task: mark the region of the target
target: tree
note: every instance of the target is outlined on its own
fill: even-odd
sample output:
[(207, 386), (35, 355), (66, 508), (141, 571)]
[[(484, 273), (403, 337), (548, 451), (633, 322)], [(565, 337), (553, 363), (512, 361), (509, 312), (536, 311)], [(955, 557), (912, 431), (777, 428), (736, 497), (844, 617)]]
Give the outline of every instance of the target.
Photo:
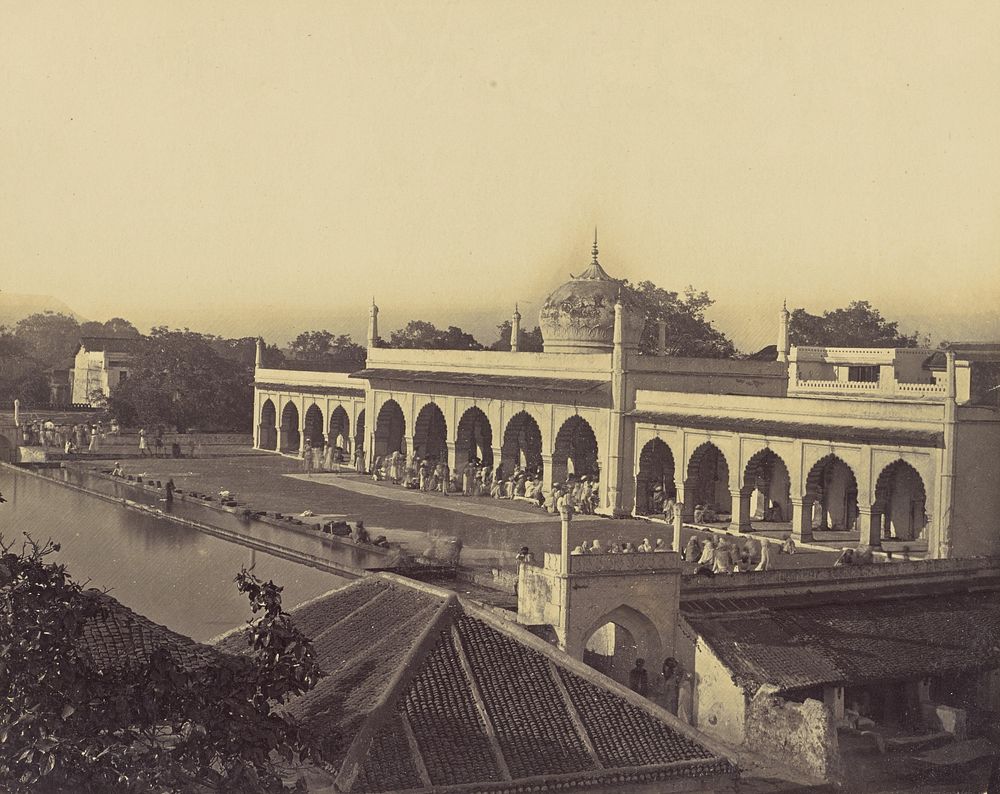
[(187, 330), (171, 330), (165, 327), (156, 327), (140, 343), (140, 349), (134, 357), (134, 367), (126, 380), (113, 387), (108, 408), (125, 425), (165, 425), (175, 427), (182, 432), (192, 427), (207, 430), (246, 432), (251, 427), (253, 395), (253, 364), (220, 355), (217, 351), (218, 339)]
[(411, 320), (404, 328), (392, 332), (389, 341), (384, 345), (389, 348), (430, 349), (483, 350), (483, 346), (470, 334), (455, 326), (450, 326), (445, 330), (439, 329), (430, 322), (418, 320)]
[(49, 392), (48, 383), (41, 369), (28, 353), (28, 345), (24, 338), (17, 336), (8, 326), (0, 326), (0, 400), (7, 406), (15, 399), (20, 399), (26, 406), (45, 404), (48, 400)]
[[(522, 327), (519, 338), (519, 350), (526, 352), (543, 352), (543, 340), (540, 328), (536, 325), (533, 329), (526, 331)], [(504, 351), (509, 351), (510, 347), (512, 331), (512, 324), (510, 320), (506, 320), (497, 326), (499, 338), (490, 346), (489, 350)]]
[(667, 351), (670, 355), (685, 357), (727, 358), (736, 356), (735, 346), (726, 335), (714, 327), (705, 317), (705, 312), (714, 302), (705, 291), (698, 292), (689, 286), (681, 297), (677, 292), (666, 290), (647, 280), (633, 286), (626, 280), (624, 284), (645, 314), (646, 321), (640, 342), (640, 352), (647, 354), (655, 353), (658, 348), (658, 321), (666, 320), (666, 333)]
[(81, 324), (79, 328), (79, 334), (83, 337), (137, 338), (141, 335), (138, 330), (130, 321), (116, 317), (104, 322), (88, 321)]
[(330, 359), (346, 362), (352, 362), (359, 367), (364, 365), (366, 358), (366, 352), (364, 347), (354, 342), (351, 336), (343, 334), (335, 335), (327, 330), (301, 332), (289, 346), (290, 351), (296, 360), (313, 360)]
[(137, 658), (116, 668), (90, 663), (84, 630), (107, 617), (113, 601), (73, 582), (64, 566), (46, 561), (59, 547), (57, 543), (37, 544), (29, 537), (18, 553), (0, 538), (0, 647), (0, 689), (4, 706), (0, 716), (0, 777), (5, 791), (224, 791), (275, 792), (284, 790), (273, 758), (314, 757), (317, 748), (295, 723), (275, 709), (284, 702), (313, 688), (323, 674), (315, 661), (310, 640), (299, 632), (281, 607), (281, 588), (244, 570), (235, 577), (239, 590), (247, 595), (256, 618), (250, 621), (245, 655), (207, 654), (202, 665), (182, 664), (167, 646), (154, 647), (145, 662)]
[(919, 334), (904, 335), (899, 331), (897, 322), (889, 322), (867, 301), (853, 301), (847, 307), (826, 311), (821, 315), (812, 315), (800, 307), (791, 312), (789, 323), (789, 337), (791, 345), (804, 346), (859, 347), (916, 347), (920, 342)]
[(65, 314), (48, 311), (34, 314), (21, 319), (16, 325), (14, 333), (25, 345), (27, 354), (35, 361), (39, 368), (43, 370), (55, 367), (68, 358), (75, 354), (80, 340), (80, 325), (75, 319)]

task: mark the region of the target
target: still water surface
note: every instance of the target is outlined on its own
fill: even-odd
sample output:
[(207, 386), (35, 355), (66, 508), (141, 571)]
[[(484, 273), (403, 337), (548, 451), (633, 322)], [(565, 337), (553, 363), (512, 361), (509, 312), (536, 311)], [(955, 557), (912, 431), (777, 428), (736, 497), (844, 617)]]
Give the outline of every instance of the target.
[(9, 468), (0, 468), (0, 490), (9, 502), (0, 505), (0, 531), (7, 542), (21, 539), (23, 531), (40, 541), (50, 538), (63, 546), (54, 559), (66, 565), (75, 581), (108, 590), (115, 598), (150, 619), (202, 642), (245, 622), (250, 615), (245, 596), (237, 592), (233, 579), (241, 567), (255, 565), (256, 574), (284, 586), (283, 601), (286, 610), (301, 602), (348, 583), (348, 579), (241, 546), (170, 521), (149, 516)]

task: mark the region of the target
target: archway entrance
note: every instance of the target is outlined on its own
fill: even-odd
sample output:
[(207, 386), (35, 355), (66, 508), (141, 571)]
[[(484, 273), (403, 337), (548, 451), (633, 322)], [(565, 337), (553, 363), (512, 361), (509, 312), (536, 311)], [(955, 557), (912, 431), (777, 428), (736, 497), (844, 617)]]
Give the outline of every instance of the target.
[(374, 442), (375, 446), (374, 453), (377, 457), (383, 457), (397, 451), (406, 453), (404, 442), (405, 432), (405, 419), (401, 408), (394, 400), (390, 399), (383, 404), (380, 410), (376, 421)]
[(518, 465), (531, 472), (542, 473), (542, 462), (541, 458), (542, 442), (540, 429), (534, 419), (526, 412), (522, 411), (511, 418), (507, 424), (504, 434), (501, 456), (504, 473), (508, 476)]
[(565, 421), (556, 436), (552, 459), (553, 463), (553, 482), (566, 480), (571, 474), (578, 477), (585, 476), (595, 478), (599, 477), (598, 456), (598, 446), (596, 437), (589, 423), (580, 416), (573, 416)]
[(926, 493), (922, 479), (914, 467), (902, 460), (898, 460), (883, 469), (876, 483), (875, 500), (872, 510), (873, 514), (872, 519), (879, 530), (881, 537), (899, 540), (915, 540), (922, 535), (926, 525)]
[(781, 457), (769, 449), (764, 449), (752, 456), (745, 469), (741, 495), (749, 496), (749, 517), (757, 521), (784, 523), (791, 523), (790, 476), (787, 467)]
[(277, 444), (276, 409), (274, 404), (270, 399), (266, 399), (261, 408), (258, 441), (259, 448), (267, 450), (277, 450)]
[(281, 425), (279, 435), (280, 452), (291, 452), (298, 453), (300, 446), (299, 417), (299, 411), (293, 402), (289, 401), (284, 407), (281, 416)]
[(447, 462), (447, 428), (445, 419), (441, 410), (435, 403), (431, 402), (423, 406), (417, 417), (414, 428), (413, 442), (415, 455), (419, 459), (424, 459)]
[(858, 487), (854, 473), (846, 463), (835, 455), (831, 454), (818, 461), (812, 468), (807, 478), (806, 494), (803, 500), (804, 509), (810, 509), (812, 516), (812, 528), (820, 530), (850, 530), (855, 528), (858, 515)]
[(475, 406), (465, 411), (458, 424), (456, 439), (456, 466), (463, 467), (468, 461), (479, 460), (481, 464), (489, 468), (493, 467), (492, 434), (492, 429), (489, 421), (484, 412)]
[(321, 447), (325, 440), (323, 428), (323, 417), (321, 409), (315, 404), (312, 404), (306, 411), (304, 419), (304, 430), (306, 445), (314, 447)]
[(365, 468), (365, 452), (366, 413), (363, 408), (359, 413), (355, 424), (354, 443), (354, 453), (356, 461), (361, 460), (359, 467)]
[(637, 659), (642, 657), (647, 671), (648, 680), (651, 690), (657, 686), (659, 668), (663, 660), (663, 646), (655, 627), (648, 617), (629, 606), (621, 605), (598, 620), (594, 628), (585, 636), (583, 657), (585, 663), (629, 687), (629, 674), (634, 667)]
[(349, 419), (346, 410), (338, 404), (331, 413), (330, 417), (328, 443), (334, 446), (337, 452), (339, 462), (343, 462), (350, 453), (350, 444)]
[(664, 500), (676, 498), (674, 455), (668, 445), (659, 438), (654, 438), (645, 444), (640, 452), (638, 472), (636, 476), (636, 514), (649, 515), (662, 512)]
[(716, 513), (731, 513), (731, 499), (729, 491), (729, 467), (724, 455), (713, 443), (707, 442), (697, 448), (689, 460), (685, 485), (685, 512), (689, 513), (699, 505)]

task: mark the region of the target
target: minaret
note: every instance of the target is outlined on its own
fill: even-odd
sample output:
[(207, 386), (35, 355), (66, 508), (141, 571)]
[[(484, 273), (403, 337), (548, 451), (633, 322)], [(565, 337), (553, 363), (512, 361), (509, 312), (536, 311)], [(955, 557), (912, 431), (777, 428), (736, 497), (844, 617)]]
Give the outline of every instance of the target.
[(613, 517), (621, 517), (627, 514), (623, 504), (623, 469), (621, 463), (623, 456), (623, 440), (624, 416), (626, 397), (626, 353), (624, 345), (624, 308), (622, 300), (622, 289), (620, 285), (614, 308), (613, 346), (611, 364), (612, 407), (609, 416), (609, 434), (611, 442), (607, 460), (607, 483), (608, 507)]
[(512, 316), (511, 329), (511, 339), (510, 346), (511, 352), (515, 353), (518, 352), (519, 346), (520, 325), (521, 317), (519, 312), (517, 303), (515, 303), (515, 308)]
[(781, 363), (787, 363), (790, 350), (789, 337), (789, 321), (790, 315), (787, 309), (787, 304), (783, 301), (783, 305), (779, 313), (779, 325), (777, 345), (777, 361)]
[(258, 337), (256, 344), (255, 369), (259, 369), (263, 367), (264, 342), (262, 338)]
[(379, 311), (373, 296), (372, 304), (370, 309), (367, 339), (367, 345), (369, 349), (373, 349), (378, 338), (378, 315)]

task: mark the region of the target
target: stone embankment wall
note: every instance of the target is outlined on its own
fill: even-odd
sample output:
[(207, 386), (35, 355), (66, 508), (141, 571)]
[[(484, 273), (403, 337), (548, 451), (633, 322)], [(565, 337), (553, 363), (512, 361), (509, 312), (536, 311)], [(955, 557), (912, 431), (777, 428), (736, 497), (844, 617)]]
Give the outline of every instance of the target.
[(844, 779), (837, 732), (831, 712), (820, 701), (808, 699), (803, 703), (788, 701), (776, 696), (772, 687), (762, 687), (750, 702), (746, 716), (744, 745), (747, 749), (776, 760), (794, 760), (795, 766), (803, 772), (827, 782), (835, 783)]

